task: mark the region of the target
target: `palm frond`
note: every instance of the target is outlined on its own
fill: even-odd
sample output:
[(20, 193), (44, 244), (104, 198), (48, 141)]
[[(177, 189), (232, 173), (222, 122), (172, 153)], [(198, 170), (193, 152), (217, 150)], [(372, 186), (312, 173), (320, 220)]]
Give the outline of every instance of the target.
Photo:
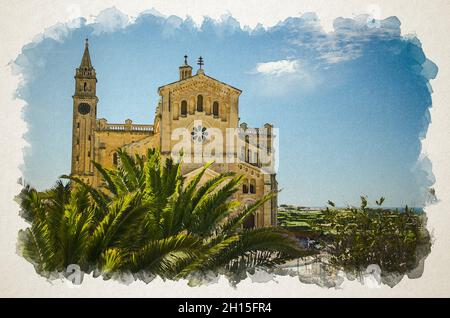
[(124, 256), (122, 251), (120, 249), (116, 248), (107, 248), (100, 256), (99, 265), (99, 269), (101, 270), (103, 274), (108, 275), (118, 271), (124, 266), (125, 262)]
[(94, 211), (90, 204), (88, 197), (88, 191), (84, 188), (77, 188), (72, 194), (69, 203), (65, 205), (63, 217), (58, 225), (59, 229), (57, 233), (58, 240), (62, 262), (64, 266), (72, 264), (83, 264), (86, 260), (86, 254), (89, 242), (91, 229), (93, 225), (93, 221)]
[(55, 253), (55, 249), (49, 231), (48, 226), (46, 223), (39, 220), (35, 220), (32, 226), (24, 230), (19, 231), (18, 252), (27, 260), (34, 265), (37, 272), (44, 275), (49, 272), (56, 270), (58, 266)]
[[(249, 261), (261, 260), (258, 264), (262, 266), (269, 266), (276, 263), (307, 256), (315, 254), (315, 252), (303, 249), (297, 240), (284, 229), (267, 227), (248, 230), (241, 233), (240, 238), (231, 248), (226, 250), (217, 257), (215, 266), (227, 266), (232, 269), (235, 262), (241, 262), (246, 259)], [(260, 257), (270, 255), (269, 260)], [(257, 255), (257, 258), (252, 258)]]
[(189, 264), (185, 267), (177, 274), (177, 278), (183, 278), (187, 276), (192, 273), (200, 271), (209, 271), (217, 269), (216, 257), (226, 249), (230, 248), (232, 244), (239, 240), (240, 236), (236, 235), (224, 239), (219, 241), (215, 244), (211, 245), (205, 245), (198, 258), (195, 259)]
[(114, 198), (108, 206), (108, 211), (103, 219), (96, 226), (91, 236), (90, 249), (90, 257), (95, 258), (97, 257), (108, 248), (113, 246), (119, 243), (120, 239), (124, 237), (131, 228), (133, 228), (134, 222), (138, 221), (147, 210), (148, 206), (139, 204), (140, 198), (140, 194), (135, 192)]
[(202, 245), (201, 240), (190, 235), (184, 234), (177, 234), (179, 235), (169, 237), (159, 240), (151, 241), (138, 251), (133, 253), (130, 258), (130, 264), (132, 271), (136, 272), (143, 269), (153, 274), (161, 275), (163, 277), (173, 277), (183, 268), (194, 259), (198, 257), (200, 249)]
[(249, 216), (256, 212), (259, 207), (272, 198), (277, 194), (273, 192), (264, 196), (252, 204), (248, 205), (243, 211), (230, 218), (225, 224), (219, 227), (219, 232), (224, 233), (232, 233), (238, 229), (244, 222)]
[(105, 183), (107, 188), (112, 194), (116, 195), (118, 194), (118, 190), (116, 185), (111, 176), (112, 175), (112, 171), (103, 167), (102, 165), (94, 161), (92, 162), (94, 166), (101, 175)]
[(108, 195), (101, 191), (88, 184), (79, 178), (74, 176), (62, 175), (61, 178), (68, 179), (69, 179), (78, 185), (82, 187), (87, 191), (88, 191), (92, 198), (95, 202), (101, 209), (106, 210), (107, 204), (109, 200), (109, 199)]

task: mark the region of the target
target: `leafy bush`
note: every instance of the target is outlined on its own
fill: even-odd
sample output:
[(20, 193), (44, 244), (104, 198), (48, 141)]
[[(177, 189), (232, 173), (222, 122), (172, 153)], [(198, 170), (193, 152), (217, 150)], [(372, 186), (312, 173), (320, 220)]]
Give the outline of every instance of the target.
[[(422, 213), (417, 213), (407, 207), (402, 211), (396, 209), (368, 208), (367, 198), (362, 196), (360, 208), (336, 208), (332, 201), (328, 202), (329, 208), (319, 213), (299, 213), (295, 219), (308, 225), (308, 231), (301, 234), (316, 241), (319, 251), (323, 252), (328, 262), (333, 266), (346, 272), (357, 273), (363, 271), (371, 264), (379, 265), (384, 275), (393, 274), (404, 274), (418, 267), (419, 263), (430, 251), (431, 247), (430, 236), (426, 228), (426, 216)], [(384, 201), (383, 197), (375, 202), (380, 207)], [(282, 223), (286, 224), (287, 216), (284, 214)]]

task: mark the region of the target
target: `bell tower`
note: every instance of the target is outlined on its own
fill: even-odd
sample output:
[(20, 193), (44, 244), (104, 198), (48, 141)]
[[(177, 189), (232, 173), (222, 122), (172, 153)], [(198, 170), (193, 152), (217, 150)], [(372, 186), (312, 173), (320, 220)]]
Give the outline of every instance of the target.
[(94, 132), (96, 125), (97, 106), (98, 100), (96, 93), (96, 86), (97, 80), (95, 70), (92, 65), (89, 52), (89, 44), (86, 38), (84, 53), (80, 65), (76, 70), (75, 77), (75, 92), (73, 96), (73, 116), (72, 139), (72, 151), (71, 174), (80, 178), (92, 184), (92, 180), (94, 169), (92, 162), (94, 158)]
[(179, 80), (183, 80), (191, 77), (192, 75), (192, 67), (188, 64), (187, 60), (188, 56), (186, 55), (184, 55), (184, 63), (183, 65), (179, 67)]

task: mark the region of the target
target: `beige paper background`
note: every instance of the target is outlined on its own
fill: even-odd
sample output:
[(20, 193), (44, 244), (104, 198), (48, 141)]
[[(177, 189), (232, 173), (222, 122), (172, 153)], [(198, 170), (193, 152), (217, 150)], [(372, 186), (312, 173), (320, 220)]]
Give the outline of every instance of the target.
[[(0, 144), (0, 296), (9, 297), (215, 297), (407, 297), (450, 296), (450, 136), (450, 71), (449, 67), (450, 47), (450, 1), (435, 0), (429, 1), (394, 0), (386, 1), (347, 0), (269, 1), (195, 1), (191, 0), (175, 1), (104, 0), (100, 1), (2, 0), (0, 4), (0, 121), (1, 125)], [(266, 283), (253, 283), (248, 279), (239, 284), (237, 288), (230, 287), (224, 278), (219, 283), (195, 288), (188, 287), (184, 281), (174, 282), (164, 282), (158, 279), (147, 285), (142, 282), (136, 282), (128, 286), (116, 282), (86, 277), (81, 287), (75, 288), (62, 281), (49, 282), (36, 274), (32, 265), (17, 255), (15, 247), (18, 229), (27, 226), (18, 215), (18, 206), (12, 199), (20, 190), (17, 180), (21, 175), (19, 165), (23, 163), (22, 148), (26, 145), (22, 138), (27, 126), (21, 118), (22, 102), (12, 97), (21, 78), (12, 76), (8, 63), (18, 55), (22, 47), (46, 29), (57, 23), (63, 23), (81, 15), (91, 20), (103, 9), (114, 6), (131, 17), (152, 7), (166, 15), (190, 16), (199, 23), (203, 16), (218, 18), (225, 13), (232, 14), (243, 25), (255, 26), (259, 22), (268, 27), (289, 16), (298, 16), (305, 12), (316, 12), (326, 30), (332, 30), (332, 21), (339, 16), (352, 17), (372, 10), (371, 4), (380, 7), (380, 19), (395, 15), (400, 19), (403, 34), (416, 34), (422, 43), (425, 55), (439, 66), (438, 77), (430, 82), (433, 88), (431, 115), (432, 122), (423, 145), (423, 153), (429, 156), (433, 164), (433, 171), (437, 180), (435, 187), (440, 202), (426, 209), (429, 219), (429, 228), (433, 233), (435, 240), (431, 255), (426, 259), (425, 272), (420, 279), (410, 280), (405, 278), (393, 288), (385, 286), (371, 289), (357, 282), (347, 281), (338, 289), (326, 289), (313, 285), (302, 284), (294, 277), (276, 277), (274, 281)], [(68, 109), (70, 105), (59, 105)]]

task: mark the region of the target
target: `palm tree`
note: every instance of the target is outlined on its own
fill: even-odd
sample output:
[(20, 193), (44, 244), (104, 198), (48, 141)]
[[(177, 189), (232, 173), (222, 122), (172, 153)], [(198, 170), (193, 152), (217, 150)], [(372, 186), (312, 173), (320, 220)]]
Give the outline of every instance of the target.
[(232, 274), (254, 268), (269, 268), (295, 258), (313, 254), (301, 248), (295, 238), (288, 231), (275, 227), (252, 229), (242, 229), (242, 222), (275, 194), (267, 195), (252, 205), (245, 207), (230, 199), (237, 190), (242, 177), (229, 173), (221, 174), (200, 185), (200, 181), (209, 164), (205, 166), (192, 180), (186, 183), (181, 173), (181, 164), (168, 159), (163, 163), (158, 151), (148, 150), (146, 157), (132, 156), (119, 149), (120, 165), (114, 169), (106, 169), (97, 163), (93, 163), (105, 182), (100, 189), (92, 187), (76, 177), (62, 176), (70, 181), (65, 186), (60, 180), (55, 187), (41, 194), (28, 186), (22, 191), (21, 200), (24, 218), (31, 223), (31, 227), (19, 233), (22, 255), (34, 264), (38, 272), (47, 275), (53, 271), (63, 271), (69, 264), (77, 264), (87, 272), (97, 269), (107, 277), (119, 272), (146, 273), (172, 279), (185, 278), (194, 274), (212, 271)]

